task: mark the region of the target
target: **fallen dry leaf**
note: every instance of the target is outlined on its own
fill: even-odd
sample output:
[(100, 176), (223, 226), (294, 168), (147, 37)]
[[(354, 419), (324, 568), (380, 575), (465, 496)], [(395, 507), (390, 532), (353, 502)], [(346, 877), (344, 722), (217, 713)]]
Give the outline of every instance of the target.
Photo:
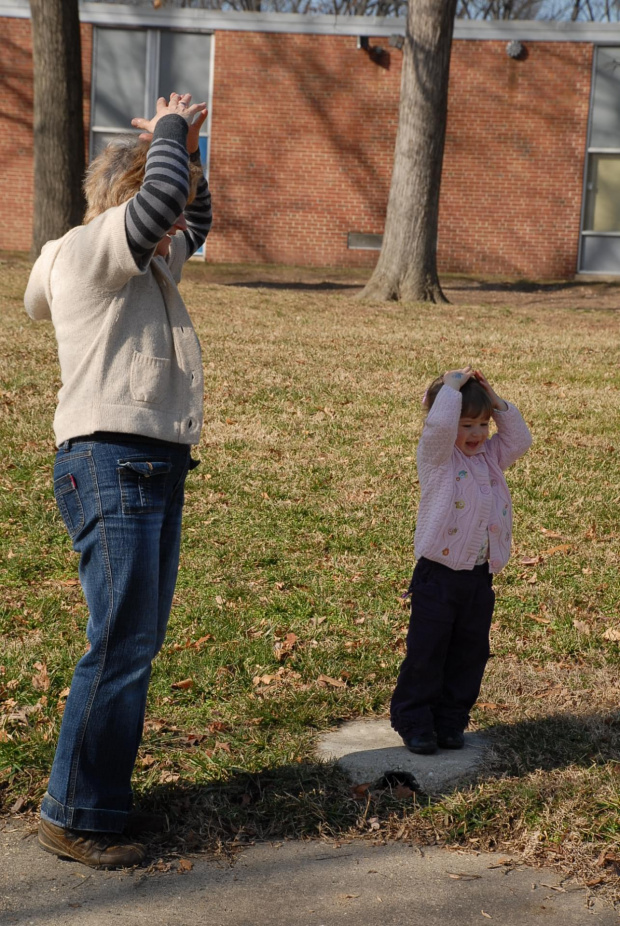
[(590, 627), (586, 622), (575, 619), (573, 621), (573, 625), (577, 630), (585, 635), (590, 635), (592, 631)]
[(137, 763), (140, 767), (144, 768), (148, 768), (152, 766), (156, 761), (153, 755), (148, 754), (138, 758)]
[(554, 538), (561, 538), (562, 534), (556, 531), (550, 530), (543, 527), (543, 528), (540, 529), (543, 534), (549, 537)]
[(329, 686), (341, 688), (346, 687), (346, 682), (341, 679), (334, 678), (321, 674), (317, 680), (318, 684), (324, 686)]
[(405, 785), (398, 785), (391, 791), (394, 797), (400, 800), (407, 800), (412, 798), (414, 794), (413, 790)]
[(212, 733), (223, 732), (228, 732), (230, 729), (230, 725), (224, 722), (220, 721), (214, 721), (208, 725), (208, 731)]
[(26, 797), (20, 796), (10, 808), (10, 813), (13, 814), (19, 813), (22, 810), (26, 803)]
[(297, 644), (298, 638), (296, 633), (288, 632), (282, 640), (277, 640), (274, 644), (274, 654), (278, 660), (282, 660), (287, 655), (291, 653)]
[(540, 563), (540, 556), (524, 556), (518, 561), (522, 565), (536, 565)]
[(605, 640), (616, 642), (620, 641), (620, 629), (612, 628), (608, 628), (602, 635)]
[(169, 771), (163, 771), (161, 774), (159, 779), (160, 783), (173, 783), (179, 780), (180, 775)]
[(561, 544), (548, 549), (541, 552), (540, 556), (548, 556), (552, 555), (556, 553), (564, 552), (568, 552), (571, 548), (571, 544)]
[(194, 866), (193, 862), (187, 859), (181, 858), (178, 863), (178, 870), (184, 872), (192, 870)]
[(193, 678), (187, 678), (171, 684), (171, 689), (184, 690), (189, 689), (193, 687), (194, 683)]
[(40, 662), (34, 663), (34, 668), (38, 670), (37, 674), (32, 677), (31, 681), (34, 688), (38, 690), (47, 691), (50, 686), (50, 681), (46, 665)]

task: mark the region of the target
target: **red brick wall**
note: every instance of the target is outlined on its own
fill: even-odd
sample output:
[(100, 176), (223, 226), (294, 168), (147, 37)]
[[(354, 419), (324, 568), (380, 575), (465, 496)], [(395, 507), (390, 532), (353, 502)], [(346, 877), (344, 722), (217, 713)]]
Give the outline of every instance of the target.
[(506, 42), (456, 41), (452, 58), (447, 135), (441, 197), (439, 243), (440, 265), (447, 270), (530, 277), (566, 278), (576, 273), (593, 48), (587, 43), (528, 43), (526, 60), (513, 60), (506, 55)]
[[(5, 18), (0, 21), (0, 95), (2, 102), (0, 109), (0, 212), (4, 218), (0, 228), (0, 249), (28, 251), (30, 247), (32, 231), (33, 177), (33, 107), (32, 52), (30, 20)], [(84, 107), (85, 127), (90, 124), (90, 65), (92, 54), (92, 27), (82, 25), (81, 33), (83, 55)]]
[[(373, 266), (378, 253), (347, 250), (347, 232), (382, 233), (384, 223), (398, 115), (401, 53), (392, 48), (380, 67), (356, 46), (356, 38), (237, 32), (216, 33), (210, 179), (213, 192), (215, 220), (207, 248), (210, 261), (282, 262), (301, 265)], [(506, 55), (506, 41), (455, 41), (452, 58), (448, 126), (440, 211), (439, 260), (441, 271), (552, 278), (571, 277), (576, 268), (590, 84), (592, 46), (585, 43), (527, 43), (527, 59), (515, 62)], [(0, 92), (4, 101), (0, 114), (0, 207), (7, 220), (0, 226), (0, 249), (29, 249), (32, 206), (32, 96), (30, 26), (27, 20), (3, 19), (0, 43)], [(83, 26), (85, 120), (89, 119), (92, 29)]]
[(382, 232), (397, 123), (401, 52), (392, 53), (390, 70), (373, 64), (366, 53), (356, 49), (356, 37), (331, 37), (227, 32), (216, 34), (210, 177), (214, 199), (214, 227), (207, 246), (210, 260), (273, 261), (313, 265), (373, 265), (377, 253), (347, 251), (347, 232)]
[[(347, 232), (383, 232), (398, 113), (401, 55), (391, 48), (389, 71), (374, 64), (352, 38), (235, 33), (217, 33), (215, 51), (215, 80), (212, 122), (211, 173), (216, 220), (208, 245), (209, 258), (216, 261), (275, 261), (315, 265), (374, 265), (376, 252), (347, 251)], [(448, 128), (440, 209), (439, 260), (441, 271), (546, 277), (570, 277), (576, 269), (589, 98), (592, 46), (580, 43), (528, 43), (526, 60), (516, 61), (506, 55), (506, 41), (455, 41), (451, 69)]]

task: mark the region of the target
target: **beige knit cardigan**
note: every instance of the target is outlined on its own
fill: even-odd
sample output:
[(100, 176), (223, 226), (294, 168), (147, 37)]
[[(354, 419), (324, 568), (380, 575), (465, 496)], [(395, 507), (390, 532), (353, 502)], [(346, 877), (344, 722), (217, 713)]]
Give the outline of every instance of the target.
[(72, 229), (61, 239), (47, 242), (33, 268), (25, 294), (26, 311), (34, 319), (52, 319), (56, 333), (62, 381), (54, 423), (57, 446), (71, 438), (106, 431), (134, 434), (182, 444), (198, 444), (203, 420), (203, 378), (200, 346), (189, 315), (177, 287), (188, 250), (182, 233), (173, 236), (168, 258), (154, 257), (143, 271), (138, 268), (129, 247), (125, 230), (126, 203), (107, 211), (88, 224)]

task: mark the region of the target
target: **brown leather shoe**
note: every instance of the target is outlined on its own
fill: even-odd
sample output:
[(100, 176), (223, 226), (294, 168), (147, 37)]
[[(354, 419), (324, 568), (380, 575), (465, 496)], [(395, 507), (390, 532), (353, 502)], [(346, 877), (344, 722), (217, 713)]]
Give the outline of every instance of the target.
[(111, 868), (130, 867), (141, 863), (145, 856), (145, 849), (140, 843), (134, 842), (119, 834), (82, 831), (61, 828), (45, 820), (41, 820), (38, 829), (38, 841), (42, 848), (62, 858), (72, 859), (94, 868)]

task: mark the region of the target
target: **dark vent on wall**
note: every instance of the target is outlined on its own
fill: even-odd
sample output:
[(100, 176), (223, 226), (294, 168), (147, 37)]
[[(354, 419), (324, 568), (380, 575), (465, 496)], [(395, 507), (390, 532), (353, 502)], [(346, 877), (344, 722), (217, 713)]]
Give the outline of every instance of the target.
[(382, 245), (383, 235), (375, 234), (353, 233), (351, 231), (348, 235), (348, 241), (347, 245), (348, 249), (367, 250), (381, 250)]

